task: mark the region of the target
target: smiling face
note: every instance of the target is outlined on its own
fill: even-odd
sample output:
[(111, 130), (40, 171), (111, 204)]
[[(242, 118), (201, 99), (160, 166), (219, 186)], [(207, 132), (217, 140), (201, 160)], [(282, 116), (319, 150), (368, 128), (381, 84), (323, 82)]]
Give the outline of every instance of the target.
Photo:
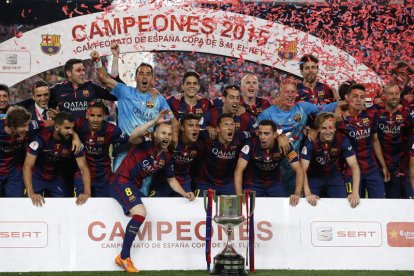
[(336, 129), (335, 125), (336, 125), (335, 119), (333, 118), (326, 118), (320, 125), (318, 129), (319, 135), (319, 139), (323, 142), (331, 142), (333, 141)]
[(200, 86), (197, 78), (193, 76), (188, 76), (185, 80), (181, 87), (183, 91), (185, 96), (191, 98), (195, 98), (198, 93), (200, 89)]
[(7, 92), (8, 91), (0, 90), (0, 109), (6, 109), (9, 105), (9, 96)]
[(154, 79), (153, 73), (150, 67), (143, 65), (144, 66), (140, 66), (137, 70), (135, 79), (138, 90), (145, 93), (151, 89), (153, 85)]
[(36, 104), (40, 107), (44, 109), (47, 108), (48, 103), (50, 98), (50, 92), (48, 87), (46, 86), (42, 86), (34, 88), (32, 97)]
[(154, 132), (154, 139), (155, 147), (156, 147), (158, 151), (166, 151), (171, 142), (172, 138), (172, 129), (171, 125), (163, 123), (158, 126)]

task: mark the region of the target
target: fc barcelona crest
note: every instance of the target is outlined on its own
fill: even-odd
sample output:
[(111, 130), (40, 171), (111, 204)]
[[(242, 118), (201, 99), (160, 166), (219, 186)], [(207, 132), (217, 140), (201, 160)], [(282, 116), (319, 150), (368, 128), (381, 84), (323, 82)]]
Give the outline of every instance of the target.
[(147, 100), (146, 105), (148, 108), (153, 108), (154, 106), (154, 102), (150, 101), (148, 101)]
[(59, 35), (55, 35), (43, 34), (45, 35), (40, 35), (42, 36), (42, 40), (40, 45), (43, 53), (52, 56), (50, 55), (55, 55), (60, 52), (61, 46), (60, 40), (61, 36)]
[(323, 91), (318, 91), (318, 98), (323, 98), (321, 99), (325, 98), (325, 92)]
[(401, 114), (397, 114), (396, 116), (396, 120), (399, 124), (400, 123), (403, 121), (403, 118)]
[(297, 54), (297, 42), (295, 41), (282, 41), (278, 49), (278, 53), (279, 57), (283, 59), (290, 60), (294, 58)]
[(302, 119), (300, 114), (295, 114), (294, 117), (295, 122), (298, 122), (302, 120), (300, 119)]

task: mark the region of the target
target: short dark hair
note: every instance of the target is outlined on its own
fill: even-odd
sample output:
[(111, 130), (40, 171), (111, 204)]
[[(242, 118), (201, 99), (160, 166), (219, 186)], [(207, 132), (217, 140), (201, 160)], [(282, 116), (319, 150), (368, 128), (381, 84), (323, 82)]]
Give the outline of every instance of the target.
[(217, 128), (221, 123), (221, 121), (225, 118), (232, 118), (230, 119), (234, 120), (232, 116), (233, 115), (223, 113), (223, 114), (220, 115), (217, 120)]
[(315, 119), (314, 125), (316, 129), (319, 129), (320, 126), (325, 120), (330, 119), (334, 119), (335, 121), (335, 114), (331, 112), (320, 112)]
[(74, 122), (74, 121), (73, 117), (71, 113), (65, 112), (63, 111), (58, 113), (55, 118), (55, 124), (58, 125), (62, 125), (64, 122), (66, 120), (70, 122)]
[(354, 80), (348, 80), (344, 82), (340, 85), (340, 86), (338, 90), (338, 94), (339, 94), (341, 100), (343, 100), (345, 99), (345, 95), (349, 93), (349, 90), (352, 85), (356, 83)]
[(5, 124), (9, 127), (13, 127), (15, 128), (20, 127), (27, 123), (27, 122), (31, 120), (31, 113), (28, 112), (25, 108), (18, 106), (14, 106), (12, 110), (9, 111), (5, 120), (6, 120)]
[(259, 126), (271, 126), (273, 132), (275, 132), (277, 129), (275, 122), (271, 120), (265, 119), (266, 120), (261, 120), (259, 124)]
[(70, 59), (65, 63), (64, 68), (64, 73), (67, 78), (67, 73), (65, 72), (69, 71), (72, 71), (73, 67), (74, 64), (78, 64), (83, 62), (82, 61), (81, 59)]
[(300, 70), (303, 70), (303, 67), (304, 63), (312, 61), (313, 62), (316, 64), (318, 64), (319, 61), (318, 58), (317, 58), (311, 54), (307, 54), (303, 56), (302, 56), (300, 60), (299, 67), (300, 65)]
[(364, 85), (359, 83), (356, 83), (352, 85), (349, 88), (349, 90), (347, 94), (351, 94), (350, 93), (353, 89), (357, 89), (361, 90), (365, 92), (365, 87)]
[(136, 69), (136, 71), (135, 75), (137, 75), (140, 68), (142, 67), (146, 67), (150, 68), (152, 76), (154, 76), (154, 70), (152, 65), (147, 63), (143, 63), (145, 62), (141, 63)]
[(106, 109), (106, 105), (101, 101), (97, 100), (93, 100), (93, 101), (88, 102), (88, 108), (94, 108), (92, 107), (101, 108), (105, 110)]
[(185, 73), (183, 77), (182, 82), (184, 84), (187, 78), (193, 76), (191, 77), (195, 77), (197, 80), (199, 84), (200, 82), (200, 76), (197, 72), (191, 71), (189, 71)]
[(201, 116), (195, 114), (189, 113), (187, 114), (186, 114), (180, 118), (180, 121), (179, 119), (181, 125), (184, 125), (185, 122), (191, 120), (200, 120), (201, 118)]
[(240, 92), (241, 90), (239, 86), (234, 84), (228, 84), (230, 85), (226, 85), (223, 90), (222, 96), (225, 97), (227, 97), (227, 90), (233, 89), (234, 90), (238, 90)]
[(34, 94), (34, 90), (37, 88), (42, 87), (46, 87), (50, 88), (49, 87), (48, 83), (43, 80), (39, 80), (35, 82), (34, 82), (32, 86), (32, 94)]
[(10, 94), (10, 90), (8, 86), (4, 84), (0, 84), (0, 91), (5, 91), (9, 96)]

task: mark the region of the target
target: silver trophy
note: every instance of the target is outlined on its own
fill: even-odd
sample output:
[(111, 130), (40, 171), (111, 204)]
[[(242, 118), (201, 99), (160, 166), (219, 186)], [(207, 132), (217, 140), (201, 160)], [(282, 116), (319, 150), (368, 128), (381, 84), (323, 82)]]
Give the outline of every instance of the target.
[[(231, 239), (234, 227), (245, 221), (249, 217), (244, 215), (243, 214), (243, 195), (222, 195), (216, 196), (215, 192), (213, 197), (215, 204), (215, 213), (213, 220), (218, 224), (226, 228), (227, 240), (225, 247), (219, 254), (214, 257), (214, 268), (211, 274), (214, 275), (247, 275), (245, 268), (245, 258), (235, 250), (231, 243)], [(253, 205), (251, 209), (254, 210), (255, 192), (253, 191), (248, 195), (253, 197), (252, 205)], [(207, 211), (206, 199), (207, 191), (204, 191), (204, 202), (205, 210)], [(252, 211), (250, 216), (254, 213)]]

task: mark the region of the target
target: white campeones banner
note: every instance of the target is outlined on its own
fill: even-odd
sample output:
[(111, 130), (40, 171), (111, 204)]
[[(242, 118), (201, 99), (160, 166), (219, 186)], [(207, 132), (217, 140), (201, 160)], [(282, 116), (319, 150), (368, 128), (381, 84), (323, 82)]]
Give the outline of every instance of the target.
[(335, 86), (343, 81), (351, 78), (364, 83), (382, 83), (377, 74), (345, 52), (334, 46), (326, 44), (321, 40), (304, 32), (273, 22), (246, 15), (210, 9), (194, 8), (190, 6), (178, 7), (156, 7), (135, 5), (117, 8), (110, 12), (103, 12), (81, 16), (46, 25), (25, 33), (21, 36), (15, 37), (0, 44), (0, 67), (1, 81), (10, 86), (31, 76), (62, 65), (70, 58), (88, 59), (92, 50), (96, 50), (105, 55), (110, 55), (110, 42), (114, 40), (121, 44), (122, 53), (156, 51), (179, 51), (200, 52), (228, 56), (252, 61), (280, 69), (300, 76), (298, 61), (302, 55), (312, 53), (320, 59), (320, 76), (325, 83)]
[[(288, 199), (274, 198), (260, 198), (256, 200), (255, 217), (255, 269), (301, 269), (414, 270), (414, 216), (412, 200), (361, 200), (361, 204), (355, 209), (350, 208), (346, 199), (321, 199), (316, 207), (312, 207), (302, 199), (298, 207), (289, 207)], [(114, 261), (115, 256), (120, 252), (126, 224), (129, 220), (122, 212), (121, 207), (113, 199), (91, 199), (83, 206), (76, 206), (74, 199), (46, 199), (46, 205), (40, 208), (32, 206), (30, 199), (0, 199), (2, 210), (0, 214), (0, 271), (110, 271), (119, 270)], [(145, 198), (144, 203), (148, 211), (148, 215), (134, 242), (131, 255), (137, 266), (143, 270), (202, 270), (206, 268), (204, 240), (205, 236), (205, 215), (202, 198), (190, 203), (182, 198)], [(226, 240), (226, 233), (213, 221), (212, 258), (222, 250)], [(245, 256), (247, 243), (246, 227), (242, 225), (235, 228), (233, 244), (239, 253)], [(25, 260), (23, 264), (17, 260)]]

